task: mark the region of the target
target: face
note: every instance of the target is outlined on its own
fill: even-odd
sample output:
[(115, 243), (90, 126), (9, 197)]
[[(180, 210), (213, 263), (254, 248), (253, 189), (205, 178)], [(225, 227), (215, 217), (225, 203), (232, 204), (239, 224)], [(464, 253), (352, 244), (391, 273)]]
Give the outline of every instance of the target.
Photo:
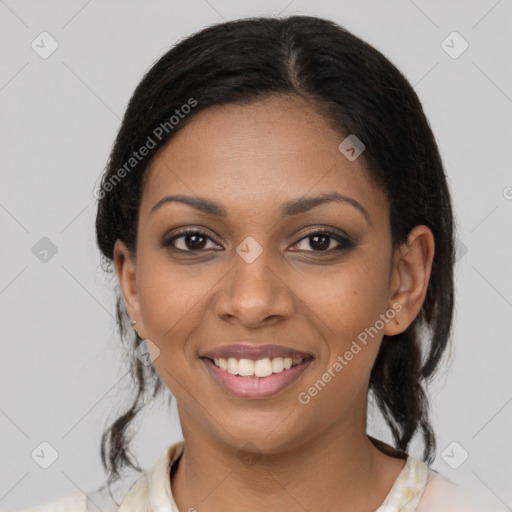
[[(351, 162), (338, 148), (344, 137), (299, 98), (274, 97), (248, 105), (214, 107), (200, 113), (157, 154), (149, 167), (140, 207), (136, 259), (132, 259), (121, 241), (116, 242), (115, 259), (126, 307), (140, 335), (151, 340), (160, 352), (153, 365), (177, 401), (184, 435), (200, 434), (239, 447), (250, 441), (265, 453), (295, 447), (331, 429), (342, 430), (348, 435), (364, 427), (369, 376), (384, 334), (396, 334), (397, 309), (402, 308), (401, 331), (418, 310), (409, 310), (404, 298), (404, 278), (392, 253), (388, 201), (384, 192), (369, 178), (362, 155)], [(241, 354), (252, 363), (267, 357), (271, 360), (256, 365), (262, 373), (277, 372), (265, 377), (233, 375), (203, 356), (231, 345), (242, 345), (257, 352), (223, 351), (220, 355), (234, 356), (230, 368), (245, 373), (246, 363), (235, 366)], [(278, 360), (287, 348), (301, 353), (287, 354), (299, 365), (279, 371), (287, 359)], [(188, 203), (170, 200), (168, 196), (186, 196)], [(278, 345), (273, 353), (264, 345)]]

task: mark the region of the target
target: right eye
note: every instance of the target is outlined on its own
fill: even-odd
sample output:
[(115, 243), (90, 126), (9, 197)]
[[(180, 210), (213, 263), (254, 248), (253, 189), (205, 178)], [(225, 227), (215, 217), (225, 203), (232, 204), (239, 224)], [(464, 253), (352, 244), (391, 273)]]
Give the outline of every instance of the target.
[[(200, 230), (186, 230), (166, 239), (162, 243), (163, 248), (171, 246), (172, 249), (183, 252), (199, 252), (204, 250), (208, 240), (214, 243), (214, 240), (206, 233)], [(175, 243), (180, 240), (179, 244)], [(176, 246), (181, 244), (181, 247)]]

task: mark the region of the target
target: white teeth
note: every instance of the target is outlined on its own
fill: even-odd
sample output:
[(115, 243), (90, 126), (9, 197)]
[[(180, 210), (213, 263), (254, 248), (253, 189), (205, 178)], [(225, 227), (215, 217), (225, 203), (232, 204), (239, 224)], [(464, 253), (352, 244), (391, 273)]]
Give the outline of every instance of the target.
[(250, 376), (255, 374), (255, 365), (253, 360), (245, 359), (240, 359), (239, 363), (238, 364), (238, 374), (242, 376)]
[(257, 360), (254, 364), (254, 375), (257, 377), (266, 377), (272, 374), (273, 372), (272, 368), (271, 361), (269, 358), (265, 358), (267, 359)]
[(273, 358), (271, 364), (273, 374), (274, 373), (279, 373), (283, 371), (284, 367), (284, 365), (283, 358)]
[(278, 358), (268, 358), (257, 360), (245, 359), (243, 358), (239, 360), (235, 358), (215, 358), (214, 361), (215, 365), (225, 371), (233, 375), (248, 376), (265, 377), (269, 376), (273, 373), (280, 373), (284, 370), (301, 363), (304, 359), (297, 359), (276, 357)]
[(231, 374), (236, 375), (238, 374), (238, 362), (237, 360), (233, 358), (229, 358), (227, 362), (227, 372)]

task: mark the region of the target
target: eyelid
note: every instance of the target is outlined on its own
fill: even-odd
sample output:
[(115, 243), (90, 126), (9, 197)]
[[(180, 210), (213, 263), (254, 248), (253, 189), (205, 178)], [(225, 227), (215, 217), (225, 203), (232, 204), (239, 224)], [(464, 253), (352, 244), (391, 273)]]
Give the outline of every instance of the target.
[(319, 227), (314, 227), (307, 230), (299, 241), (302, 240), (308, 236), (318, 233), (322, 233), (330, 236), (335, 235), (339, 237), (344, 238), (352, 242), (354, 242), (353, 238), (344, 231), (340, 229), (333, 226), (323, 226)]
[(162, 242), (162, 246), (166, 247), (170, 247), (177, 250), (179, 252), (202, 252), (202, 250), (194, 251), (184, 251), (176, 248), (171, 245), (177, 239), (181, 237), (189, 235), (194, 234), (200, 235), (212, 241), (218, 245), (222, 245), (214, 236), (205, 231), (203, 228), (188, 227), (186, 228), (182, 228), (175, 232), (170, 236), (165, 235)]
[(317, 227), (310, 230), (303, 234), (304, 235), (291, 246), (293, 247), (299, 245), (304, 240), (314, 235), (324, 235), (337, 242), (338, 246), (329, 250), (321, 251), (306, 250), (306, 251), (297, 250), (296, 252), (312, 253), (320, 256), (324, 255), (325, 256), (331, 255), (334, 253), (338, 253), (345, 252), (355, 247), (356, 243), (355, 240), (343, 231), (336, 228)]

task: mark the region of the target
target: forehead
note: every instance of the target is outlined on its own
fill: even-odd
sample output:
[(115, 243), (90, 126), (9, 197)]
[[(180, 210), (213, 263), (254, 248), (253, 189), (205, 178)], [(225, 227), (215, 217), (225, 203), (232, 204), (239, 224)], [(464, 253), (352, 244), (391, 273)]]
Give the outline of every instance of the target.
[(143, 214), (166, 193), (179, 193), (209, 197), (225, 204), (228, 210), (252, 206), (260, 210), (291, 198), (335, 191), (353, 196), (357, 201), (368, 203), (368, 209), (376, 209), (379, 216), (388, 204), (384, 193), (369, 175), (363, 156), (351, 161), (337, 148), (346, 136), (333, 128), (309, 103), (297, 97), (275, 96), (245, 105), (230, 104), (211, 107), (200, 112), (158, 152), (148, 169), (141, 208)]

